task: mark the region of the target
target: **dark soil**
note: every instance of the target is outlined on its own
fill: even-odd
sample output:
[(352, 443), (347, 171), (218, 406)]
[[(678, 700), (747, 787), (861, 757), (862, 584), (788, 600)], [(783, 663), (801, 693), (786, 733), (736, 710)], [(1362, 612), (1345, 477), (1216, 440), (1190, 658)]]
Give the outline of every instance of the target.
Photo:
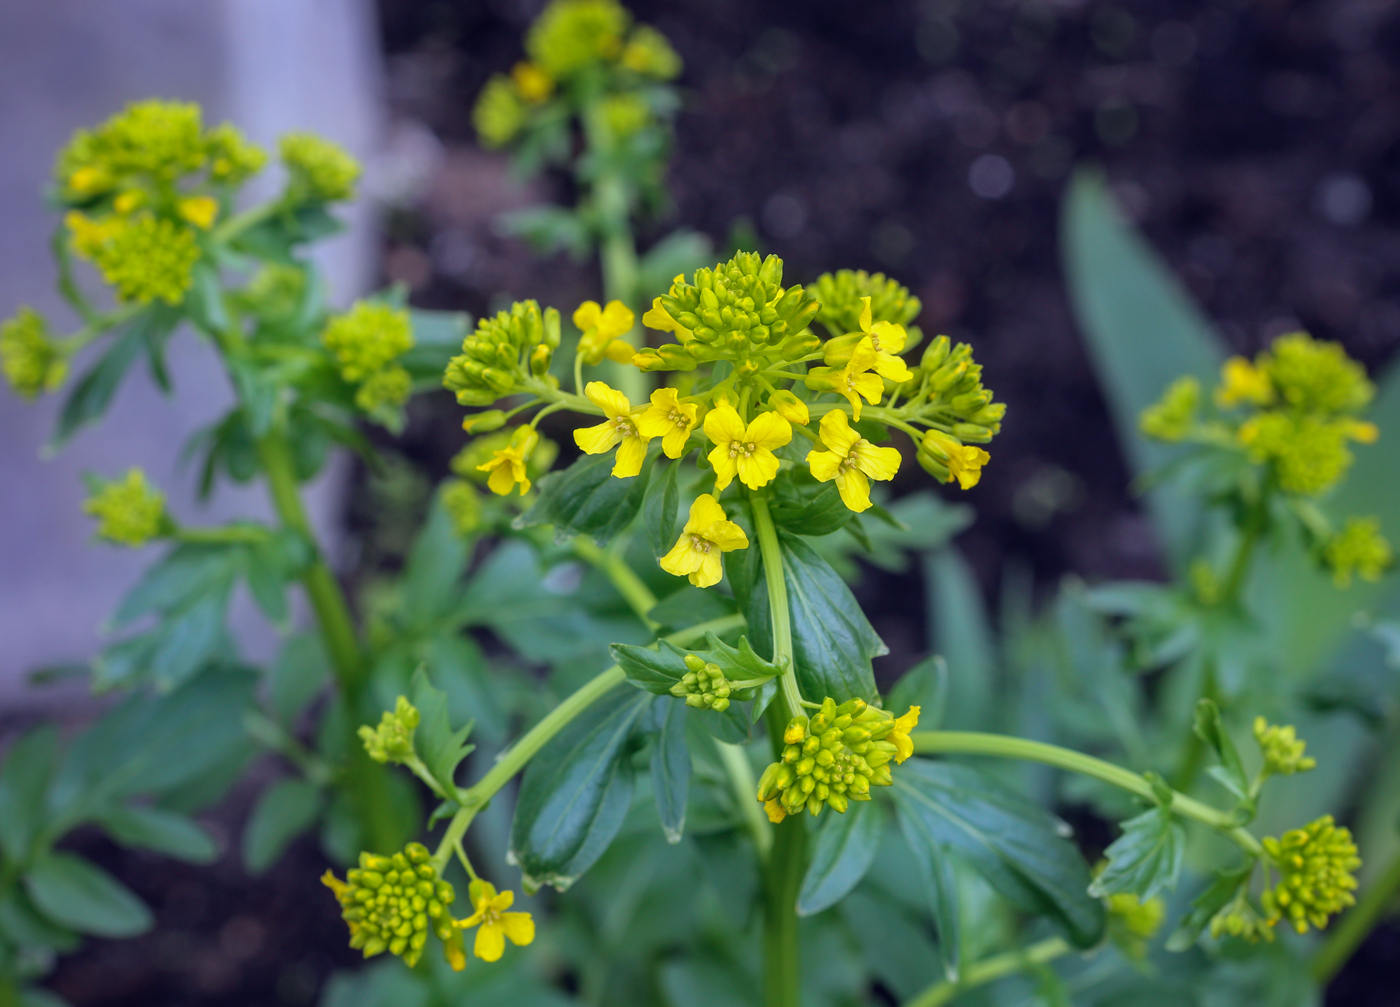
[[(1056, 248), (1059, 199), (1074, 163), (1100, 163), (1123, 203), (1237, 349), (1249, 352), (1297, 325), (1342, 343), (1374, 369), (1387, 361), (1400, 337), (1400, 7), (1380, 0), (1095, 3), (805, 0), (637, 0), (636, 15), (664, 30), (686, 60), (687, 107), (678, 124), (673, 213), (647, 239), (682, 224), (723, 240), (745, 221), (799, 282), (840, 266), (891, 272), (924, 300), (923, 327), (973, 341), (988, 382), (1011, 408), (982, 485), (968, 495), (979, 520), (960, 540), (991, 597), (1008, 563), (1027, 565), (1044, 590), (1069, 571), (1093, 578), (1158, 575), (1161, 566), (1148, 522), (1124, 489), (1129, 477), (1068, 304)], [(518, 296), (565, 306), (597, 294), (597, 276), (562, 259), (542, 263), (491, 227), (498, 212), (567, 192), (557, 178), (524, 192), (507, 181), (503, 159), (475, 150), (468, 112), (482, 81), (520, 58), (520, 34), (540, 3), (511, 0), (381, 0), (394, 115), (426, 125), (446, 144), (446, 157), (419, 200), (389, 221), (384, 275), (410, 283), (416, 304), (480, 312)], [(332, 964), (352, 961), (332, 905), (315, 882), (320, 857), (304, 843), (266, 878), (246, 879), (232, 857), (211, 870), (129, 855), (91, 839), (81, 844), (156, 905), (161, 930), (145, 940), (97, 945), (62, 962), (53, 986), (79, 1005), (304, 1004)], [(901, 670), (925, 644), (919, 579), (872, 573), (861, 592), (895, 649), (889, 671)], [(1380, 930), (1332, 986), (1330, 1007), (1395, 1007), (1400, 930)], [(445, 398), (416, 410), (405, 447), (410, 457), (436, 475), (461, 443), (457, 409)], [(234, 802), (217, 816), (234, 835), (242, 805)]]

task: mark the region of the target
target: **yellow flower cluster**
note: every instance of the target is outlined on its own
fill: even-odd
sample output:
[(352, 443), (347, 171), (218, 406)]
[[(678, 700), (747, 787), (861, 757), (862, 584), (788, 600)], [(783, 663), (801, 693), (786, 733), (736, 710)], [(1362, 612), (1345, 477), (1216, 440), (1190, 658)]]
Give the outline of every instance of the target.
[(1347, 519), (1342, 531), (1334, 536), (1325, 546), (1324, 557), (1327, 564), (1332, 570), (1334, 581), (1339, 588), (1350, 587), (1353, 573), (1370, 582), (1377, 581), (1394, 563), (1394, 551), (1387, 539), (1380, 533), (1380, 520), (1374, 517), (1362, 518), (1351, 517)]
[(805, 809), (815, 817), (826, 805), (843, 814), (851, 801), (870, 800), (870, 786), (891, 786), (893, 779), (889, 762), (902, 762), (913, 753), (909, 732), (917, 725), (920, 707), (914, 707), (897, 719), (857, 698), (838, 705), (828, 696), (814, 717), (795, 716), (785, 728), (780, 759), (766, 768), (758, 784), (756, 795), (774, 824)]
[(309, 133), (292, 133), (281, 137), (279, 144), (280, 157), (290, 176), (289, 188), (292, 193), (313, 202), (328, 202), (349, 200), (354, 197), (356, 183), (361, 173), (360, 165), (354, 158), (337, 145)]
[(46, 320), (41, 315), (27, 307), (21, 307), (15, 316), (0, 323), (0, 366), (7, 380), (17, 393), (26, 398), (32, 398), (41, 393), (54, 391), (63, 384), (68, 370), (68, 353), (49, 336)]
[(453, 885), (437, 877), (426, 848), (413, 842), (402, 851), (389, 856), (360, 853), (359, 867), (350, 870), (343, 882), (328, 870), (321, 880), (335, 894), (351, 934), (350, 946), (363, 952), (366, 959), (388, 951), (412, 967), (421, 959), (430, 930), (444, 942), (447, 960), (458, 970), (466, 964), (460, 932), (449, 908), (455, 899)]
[(1280, 838), (1269, 837), (1262, 840), (1269, 861), (1281, 872), (1278, 884), (1264, 892), (1262, 900), (1270, 924), (1286, 918), (1298, 933), (1305, 933), (1310, 925), (1322, 930), (1331, 916), (1356, 903), (1352, 893), (1357, 886), (1354, 872), (1361, 864), (1350, 830), (1336, 825), (1332, 816), (1327, 815), (1300, 829), (1290, 831)]
[(1253, 723), (1253, 733), (1264, 759), (1264, 772), (1271, 775), (1292, 775), (1296, 773), (1309, 771), (1317, 766), (1316, 759), (1304, 755), (1306, 743), (1296, 737), (1296, 729), (1290, 725), (1269, 725), (1264, 717), (1260, 716)]
[(373, 415), (398, 408), (411, 393), (411, 377), (402, 366), (393, 362), (415, 345), (408, 311), (382, 302), (360, 301), (349, 312), (333, 317), (322, 332), (322, 343), (335, 357), (341, 377), (347, 382), (358, 386), (355, 396), (356, 406)]
[(192, 282), (193, 269), (201, 254), (193, 228), (147, 213), (130, 216), (112, 215), (96, 221), (77, 211), (70, 211), (66, 219), (75, 252), (94, 263), (122, 301), (143, 304), (159, 299), (173, 305), (181, 303)]
[(1375, 426), (1356, 417), (1374, 398), (1374, 388), (1359, 363), (1349, 358), (1339, 344), (1319, 341), (1302, 332), (1282, 336), (1253, 360), (1235, 356), (1226, 361), (1212, 399), (1220, 414), (1205, 421), (1200, 415), (1202, 396), (1198, 380), (1185, 376), (1172, 384), (1158, 403), (1144, 411), (1140, 422), (1143, 433), (1160, 440), (1216, 444), (1231, 441), (1243, 449), (1255, 463), (1268, 466), (1283, 491), (1307, 496), (1325, 493), (1345, 475), (1353, 460), (1349, 442), (1372, 443), (1378, 435)]
[(132, 467), (121, 481), (108, 481), (84, 503), (84, 512), (98, 520), (97, 534), (108, 541), (136, 548), (163, 534), (168, 526), (165, 496), (148, 483), (142, 469)]
[[(681, 60), (662, 33), (646, 25), (631, 26), (631, 14), (615, 0), (555, 0), (546, 7), (527, 32), (525, 48), (530, 60), (517, 63), (509, 75), (495, 74), (487, 81), (472, 111), (473, 123), (484, 146), (501, 149), (521, 135), (531, 123), (537, 108), (581, 75), (593, 73), (600, 67), (609, 72), (604, 79), (608, 90), (602, 101), (602, 118), (614, 136), (627, 137), (652, 121), (653, 111), (637, 89), (644, 80), (671, 80), (681, 72)], [(551, 115), (541, 113), (541, 120), (551, 120)]]

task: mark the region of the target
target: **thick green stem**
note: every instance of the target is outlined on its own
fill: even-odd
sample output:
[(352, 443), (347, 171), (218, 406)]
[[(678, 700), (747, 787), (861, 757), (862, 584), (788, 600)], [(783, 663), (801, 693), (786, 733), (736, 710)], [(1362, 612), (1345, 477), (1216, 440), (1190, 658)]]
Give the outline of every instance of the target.
[[(1152, 783), (1143, 776), (1103, 760), (1061, 747), (1011, 736), (977, 732), (928, 731), (909, 734), (916, 753), (966, 754), (1012, 758), (1042, 763), (1098, 779), (1155, 803), (1158, 799)], [(1220, 811), (1179, 792), (1172, 791), (1170, 808), (1173, 812), (1211, 827), (1230, 838), (1253, 857), (1263, 853), (1259, 840), (1234, 823), (1230, 814)]]
[(761, 491), (753, 491), (750, 495), (755, 527), (765, 574), (772, 624), (773, 646), (772, 662), (782, 670), (780, 682), (789, 718), (802, 714), (802, 700), (795, 674), (790, 612), (787, 597), (785, 574), (781, 548), (766, 497)]
[(1048, 963), (1070, 952), (1072, 947), (1060, 937), (1047, 939), (1031, 946), (988, 958), (967, 967), (958, 982), (941, 981), (928, 988), (907, 1003), (904, 1007), (941, 1007), (965, 991), (1030, 968)]
[[(459, 792), (460, 810), (455, 813), (433, 857), (433, 864), (440, 874), (445, 868), (455, 846), (461, 839), (474, 817), (505, 784), (526, 766), (531, 758), (561, 730), (584, 710), (625, 680), (625, 673), (615, 664), (596, 676), (564, 700), (498, 758), (494, 766), (475, 785)], [(721, 633), (745, 624), (742, 616), (732, 615), (702, 623), (662, 638), (681, 647), (703, 638), (709, 632)]]
[(368, 673), (345, 596), (324, 558), (302, 503), (290, 449), (282, 430), (274, 427), (259, 443), (259, 452), (275, 508), (284, 526), (302, 535), (314, 550), (313, 559), (303, 574), (303, 583), (314, 609), (347, 713), (349, 763), (346, 768), (347, 787), (354, 803), (366, 845), (374, 852), (390, 853), (396, 850), (402, 840), (390, 814), (388, 770), (370, 759), (356, 733)]
[(641, 620), (652, 630), (658, 625), (647, 615), (657, 603), (657, 598), (619, 554), (601, 548), (585, 535), (578, 535), (572, 541), (575, 552), (583, 559), (605, 574)]
[(1324, 986), (1338, 973), (1365, 939), (1393, 906), (1400, 891), (1400, 855), (1397, 855), (1351, 910), (1345, 914), (1317, 954), (1312, 965), (1312, 973), (1319, 985)]
[(766, 903), (764, 937), (765, 963), (764, 983), (766, 1007), (800, 1007), (800, 973), (798, 927), (796, 904), (805, 868), (806, 827), (801, 815), (791, 815), (773, 828), (774, 840), (768, 865), (764, 873)]

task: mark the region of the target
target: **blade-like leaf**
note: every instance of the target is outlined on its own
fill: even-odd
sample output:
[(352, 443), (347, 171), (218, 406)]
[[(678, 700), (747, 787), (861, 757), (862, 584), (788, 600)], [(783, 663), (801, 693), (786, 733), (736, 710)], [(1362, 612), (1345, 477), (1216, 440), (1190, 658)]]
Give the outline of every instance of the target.
[(442, 504), (440, 494), (435, 496), (426, 521), (408, 556), (403, 575), (404, 612), (411, 625), (416, 628), (425, 627), (456, 606), (460, 593), (455, 586), (465, 570), (471, 547), (469, 542), (455, 532), (451, 518)]
[(37, 908), (55, 922), (78, 931), (106, 937), (132, 937), (151, 928), (154, 919), (145, 904), (113, 877), (89, 861), (69, 852), (55, 851), (46, 854), (37, 860), (24, 875), (24, 887)]
[(691, 754), (684, 734), (688, 708), (683, 701), (669, 699), (653, 704), (652, 715), (657, 729), (652, 745), (650, 763), (650, 775), (658, 813), (666, 839), (671, 843), (678, 843), (683, 836), (691, 770)]
[(916, 816), (926, 831), (983, 875), (995, 888), (1025, 911), (1048, 917), (1076, 947), (1090, 947), (1101, 938), (1106, 920), (1102, 903), (1087, 893), (1091, 879), (1088, 866), (1074, 845), (1060, 833), (1060, 823), (1039, 807), (982, 773), (967, 767), (915, 758), (898, 767), (894, 787), (902, 812)]
[(649, 694), (621, 691), (594, 705), (551, 741), (531, 762), (522, 781), (511, 832), (510, 858), (521, 867), (525, 889), (531, 892), (548, 883), (563, 892), (600, 857), (621, 827), (632, 798), (633, 776), (628, 744), (639, 718), (654, 700)]
[[(804, 696), (834, 698), (838, 703), (857, 697), (873, 702), (877, 694), (870, 659), (888, 652), (887, 648), (871, 626), (851, 592), (829, 563), (802, 538), (779, 532), (791, 622), (796, 673)], [(773, 646), (766, 570), (760, 574), (749, 599), (748, 626), (758, 653), (772, 654)]]
[(844, 814), (829, 814), (818, 832), (811, 859), (798, 896), (797, 911), (799, 915), (811, 915), (822, 911), (843, 899), (862, 879), (873, 861), (883, 836), (885, 825), (884, 809), (875, 801), (852, 802)]
[(539, 480), (539, 496), (531, 509), (516, 519), (513, 526), (521, 528), (542, 524), (553, 525), (560, 539), (587, 533), (601, 546), (629, 525), (643, 504), (653, 461), (649, 457), (638, 476), (627, 478), (615, 478), (611, 473), (614, 463), (612, 453), (600, 455), (584, 455), (566, 469), (550, 473)]
[(260, 874), (278, 860), (288, 845), (318, 819), (324, 802), (323, 791), (309, 782), (299, 779), (283, 779), (266, 788), (261, 795), (245, 827), (242, 840), (243, 860), (248, 871), (253, 874)]
[(41, 727), (23, 736), (10, 749), (0, 773), (0, 849), (9, 860), (22, 862), (27, 859), (33, 839), (45, 824), (46, 815), (44, 799), (57, 754), (57, 734), (52, 727)]
[(962, 948), (962, 929), (956, 879), (951, 856), (936, 827), (919, 810), (915, 801), (900, 788), (893, 788), (892, 795), (901, 832), (918, 865), (938, 939), (938, 948), (945, 973), (950, 981), (956, 981), (960, 975)]
[(103, 812), (97, 819), (114, 839), (126, 846), (150, 849), (193, 863), (210, 863), (218, 856), (218, 848), (210, 834), (187, 816), (156, 807), (140, 806), (122, 806)]
[(653, 473), (654, 477), (648, 486), (642, 508), (642, 526), (653, 554), (660, 559), (675, 545), (677, 537), (679, 498), (678, 474), (681, 467), (679, 462), (670, 462), (658, 474)]
[(1099, 897), (1122, 893), (1132, 894), (1145, 903), (1160, 891), (1174, 891), (1183, 861), (1185, 846), (1185, 832), (1167, 807), (1157, 807), (1122, 824), (1122, 835), (1105, 850), (1106, 864), (1089, 888), (1090, 894)]

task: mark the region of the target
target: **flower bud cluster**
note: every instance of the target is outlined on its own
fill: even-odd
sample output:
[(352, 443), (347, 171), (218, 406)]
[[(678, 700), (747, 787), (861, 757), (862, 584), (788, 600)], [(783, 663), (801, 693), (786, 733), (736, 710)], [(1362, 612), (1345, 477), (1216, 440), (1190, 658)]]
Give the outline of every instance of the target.
[(1291, 775), (1312, 770), (1317, 764), (1316, 759), (1304, 755), (1306, 742), (1297, 738), (1295, 728), (1290, 725), (1269, 725), (1261, 715), (1254, 721), (1253, 732), (1264, 759), (1264, 773), (1271, 775)]
[(28, 307), (21, 307), (15, 316), (0, 323), (0, 368), (13, 389), (23, 397), (32, 398), (43, 392), (52, 392), (62, 385), (68, 370), (68, 353), (50, 337), (44, 317)]
[(542, 311), (535, 300), (514, 303), (510, 309), (480, 320), (475, 331), (464, 340), (461, 354), (452, 358), (445, 373), (444, 386), (455, 393), (460, 405), (487, 405), (520, 389), (532, 376), (554, 387), (557, 383), (547, 372), (550, 359), (560, 340), (560, 316), (555, 308)]
[(774, 254), (762, 260), (756, 252), (740, 252), (726, 263), (696, 270), (691, 284), (680, 277), (657, 303), (677, 326), (675, 330), (689, 354), (697, 360), (748, 360), (757, 354), (794, 360), (816, 348), (820, 341), (804, 331), (820, 309), (820, 303), (800, 286), (782, 287), (783, 261)]
[(1376, 517), (1360, 518), (1348, 518), (1341, 532), (1332, 537), (1325, 547), (1324, 556), (1327, 565), (1333, 572), (1334, 581), (1338, 587), (1349, 587), (1354, 573), (1367, 581), (1376, 582), (1394, 563), (1394, 552), (1389, 542), (1380, 532), (1380, 522)]
[(165, 496), (148, 483), (142, 469), (132, 467), (121, 481), (108, 481), (84, 503), (84, 513), (98, 519), (97, 535), (109, 541), (137, 548), (166, 532), (168, 525)]
[(1340, 344), (1315, 340), (1304, 332), (1282, 336), (1253, 360), (1235, 356), (1225, 362), (1213, 398), (1218, 414), (1202, 419), (1203, 398), (1200, 383), (1193, 377), (1178, 378), (1158, 402), (1144, 411), (1139, 426), (1150, 437), (1171, 442), (1188, 440), (1205, 444), (1232, 443), (1243, 449), (1253, 462), (1269, 467), (1283, 492), (1307, 496), (1322, 494), (1341, 480), (1353, 462), (1349, 442), (1371, 443), (1379, 436), (1375, 426), (1356, 417), (1373, 399), (1375, 390), (1360, 364), (1348, 357)]
[(1267, 837), (1262, 841), (1266, 854), (1281, 876), (1277, 885), (1265, 891), (1262, 900), (1270, 923), (1286, 918), (1298, 933), (1306, 933), (1309, 924), (1319, 929), (1324, 928), (1330, 917), (1355, 903), (1353, 892), (1358, 885), (1353, 872), (1362, 864), (1349, 829), (1337, 826), (1330, 814), (1300, 829), (1290, 831), (1280, 838)]
[(411, 377), (405, 369), (394, 361), (415, 345), (408, 311), (385, 303), (362, 301), (355, 304), (349, 312), (331, 318), (322, 334), (322, 343), (335, 357), (341, 377), (347, 382), (358, 386), (355, 397), (356, 406), (371, 414), (399, 407), (411, 393)]
[(805, 809), (815, 817), (826, 805), (843, 814), (851, 801), (870, 800), (870, 786), (891, 786), (893, 779), (889, 764), (899, 754), (896, 744), (889, 739), (896, 726), (893, 717), (857, 698), (838, 705), (828, 696), (814, 717), (796, 716), (790, 721), (783, 735), (784, 746), (779, 761), (769, 765), (758, 782), (757, 797), (774, 823)]
[(688, 671), (670, 690), (672, 695), (685, 701), (689, 707), (711, 709), (721, 713), (730, 706), (731, 685), (721, 668), (716, 664), (706, 662), (695, 654), (687, 654), (684, 661)]
[(426, 847), (412, 842), (403, 851), (387, 857), (361, 852), (358, 868), (350, 870), (344, 883), (328, 872), (321, 880), (334, 891), (351, 934), (350, 947), (361, 950), (366, 958), (388, 951), (404, 960), (410, 968), (418, 963), (430, 931), (450, 946), (461, 941), (457, 926), (448, 909), (456, 897), (452, 884), (438, 878)]
[(869, 297), (873, 321), (884, 321), (908, 327), (911, 347), (921, 341), (921, 331), (910, 324), (921, 310), (921, 301), (909, 292), (908, 288), (881, 273), (870, 274), (863, 270), (856, 271), (845, 269), (832, 273), (824, 273), (809, 288), (821, 306), (816, 318), (836, 336), (860, 330), (859, 320), (863, 309), (862, 298)]
[(370, 758), (379, 763), (401, 764), (415, 758), (414, 735), (421, 719), (420, 712), (403, 696), (398, 696), (394, 711), (384, 711), (377, 727), (362, 725), (357, 731)]
[(77, 211), (71, 211), (65, 219), (77, 255), (93, 261), (108, 284), (115, 288), (118, 298), (125, 302), (144, 304), (158, 299), (173, 305), (181, 302), (192, 283), (193, 269), (201, 254), (193, 227), (145, 212), (132, 216), (112, 215), (100, 220), (94, 220)]
[(279, 154), (289, 174), (289, 192), (310, 202), (327, 202), (348, 200), (353, 198), (361, 169), (357, 161), (339, 146), (309, 133), (293, 133), (282, 136), (279, 143)]

